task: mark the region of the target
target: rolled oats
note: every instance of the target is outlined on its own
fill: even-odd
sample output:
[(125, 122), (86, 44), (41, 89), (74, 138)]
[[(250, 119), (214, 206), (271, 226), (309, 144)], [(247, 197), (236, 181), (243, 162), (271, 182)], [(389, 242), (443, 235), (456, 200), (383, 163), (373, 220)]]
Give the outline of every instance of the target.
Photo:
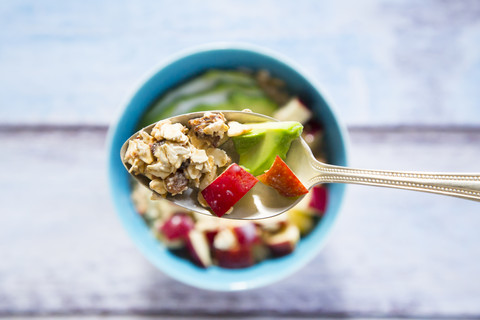
[(214, 165), (218, 167), (223, 167), (229, 164), (231, 160), (224, 150), (216, 148), (208, 148), (206, 152), (207, 156), (212, 156), (214, 161)]
[(208, 144), (214, 146), (214, 147), (218, 146), (225, 136), (228, 130), (228, 127), (226, 123), (226, 120), (222, 113), (205, 112), (204, 116), (200, 118), (193, 119), (188, 122), (188, 127), (191, 129), (198, 139), (203, 140)]
[(216, 147), (221, 140), (227, 137), (227, 133), (229, 128), (223, 115), (219, 113), (206, 112), (203, 117), (189, 121), (190, 129), (180, 123), (173, 123), (169, 120), (160, 121), (154, 126), (150, 134), (142, 130), (135, 139), (130, 140), (124, 159), (125, 162), (131, 165), (129, 171), (135, 174), (143, 174), (151, 180), (149, 184), (150, 189), (163, 196), (167, 194), (180, 194), (190, 187), (194, 187), (202, 190), (216, 178), (218, 169), (230, 164), (231, 159), (224, 151)]
[(238, 122), (234, 121), (230, 121), (228, 124), (229, 128), (228, 131), (228, 135), (229, 137), (238, 136), (246, 133), (252, 130), (252, 128), (246, 125), (241, 124)]
[(188, 131), (182, 124), (178, 123), (173, 124), (168, 120), (164, 120), (157, 123), (152, 130), (152, 135), (158, 140), (166, 140), (183, 143), (188, 143), (188, 138), (184, 133)]
[(151, 181), (150, 181), (149, 185), (150, 189), (154, 190), (156, 192), (161, 195), (165, 195), (167, 192), (164, 181), (163, 179), (155, 179)]

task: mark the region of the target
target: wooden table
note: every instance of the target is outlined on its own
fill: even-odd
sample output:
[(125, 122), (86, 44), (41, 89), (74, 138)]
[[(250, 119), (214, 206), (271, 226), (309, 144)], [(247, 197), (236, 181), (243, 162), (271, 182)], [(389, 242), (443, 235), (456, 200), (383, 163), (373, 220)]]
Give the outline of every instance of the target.
[(126, 319), (157, 316), (167, 319), (255, 319), (364, 318), (445, 318), (460, 319), (480, 317), (480, 206), (475, 202), (415, 192), (350, 185), (340, 217), (326, 248), (308, 265), (280, 283), (249, 291), (226, 293), (204, 291), (181, 284), (158, 271), (138, 252), (121, 226), (110, 202), (105, 170), (106, 160), (105, 140), (108, 127), (124, 97), (141, 74), (178, 49), (212, 40), (233, 39), (265, 45), (291, 56), (322, 81), (349, 128), (351, 166), (371, 168), (440, 171), (480, 172), (480, 68), (479, 23), (479, 2), (412, 2), (394, 3), (377, 1), (324, 4), (306, 0), (302, 5), (261, 1), (240, 4), (215, 2), (201, 5), (191, 0), (180, 6), (165, 2), (118, 2), (84, 3), (9, 1), (0, 3), (0, 160), (0, 317), (92, 319), (108, 317)]

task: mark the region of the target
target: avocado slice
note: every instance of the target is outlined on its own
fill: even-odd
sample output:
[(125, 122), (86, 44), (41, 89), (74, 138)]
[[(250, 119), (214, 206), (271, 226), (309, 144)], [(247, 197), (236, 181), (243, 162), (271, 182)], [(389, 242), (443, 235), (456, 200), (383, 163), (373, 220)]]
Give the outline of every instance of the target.
[(140, 122), (141, 127), (148, 125), (165, 117), (166, 109), (180, 100), (182, 100), (189, 96), (195, 96), (202, 92), (205, 92), (211, 90), (221, 84), (234, 84), (239, 86), (248, 88), (257, 87), (256, 80), (250, 75), (240, 71), (228, 70), (217, 70), (210, 70), (199, 76), (169, 91), (158, 99), (146, 113)]
[(232, 137), (233, 142), (236, 150), (239, 155), (239, 160), (238, 164), (245, 168), (247, 171), (256, 176), (262, 174), (271, 167), (277, 155), (284, 160), (289, 149), (292, 141), (300, 136), (303, 130), (302, 124), (295, 121), (289, 121), (275, 122), (270, 122), (247, 124), (253, 130), (241, 135)]
[(214, 87), (195, 94), (183, 96), (179, 97), (171, 103), (163, 106), (160, 113), (148, 112), (142, 119), (139, 127), (143, 127), (162, 119), (181, 114), (199, 111), (216, 110), (241, 110), (248, 108), (256, 112), (268, 115), (272, 115), (274, 111), (278, 109), (278, 105), (269, 98), (266, 95), (261, 89), (256, 86), (247, 86), (243, 84), (231, 83), (220, 83)]
[(225, 103), (221, 103), (216, 105), (212, 104), (200, 104), (192, 108), (188, 112), (206, 111), (213, 110), (227, 110), (240, 111), (245, 109), (249, 109), (260, 114), (271, 115), (278, 107), (274, 102), (262, 95), (250, 95), (245, 92), (239, 91), (237, 92), (232, 92), (229, 98)]

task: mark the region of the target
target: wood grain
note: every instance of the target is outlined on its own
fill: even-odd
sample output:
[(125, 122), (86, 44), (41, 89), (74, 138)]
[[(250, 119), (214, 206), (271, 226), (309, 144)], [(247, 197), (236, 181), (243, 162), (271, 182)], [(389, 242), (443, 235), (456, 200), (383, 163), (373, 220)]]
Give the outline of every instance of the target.
[(185, 0), (181, 4), (173, 1), (83, 1), (79, 2), (22, 0), (0, 1), (0, 123), (108, 124), (115, 113), (148, 72), (167, 58), (184, 49), (212, 42), (229, 41), (252, 43), (277, 51), (293, 60), (319, 83), (348, 125), (391, 124), (480, 124), (480, 89), (480, 2), (476, 0), (439, 1), (435, 0), (418, 1), (354, 0), (321, 2), (313, 0), (293, 1), (251, 0), (235, 2)]
[[(195, 289), (172, 280), (151, 266), (135, 248), (120, 225), (111, 206), (105, 174), (105, 130), (85, 127), (72, 130), (50, 128), (49, 130), (27, 129), (18, 130), (13, 134), (0, 129), (0, 148), (3, 152), (0, 185), (1, 214), (0, 219), (0, 315), (4, 317), (38, 315), (50, 316), (83, 315), (162, 315), (166, 317), (270, 317), (301, 318), (324, 316), (377, 317), (450, 317), (455, 318), (480, 316), (480, 243), (478, 203), (427, 194), (396, 190), (356, 186), (350, 186), (340, 219), (326, 248), (307, 266), (292, 276), (274, 285), (250, 291), (231, 293), (218, 293)], [(413, 130), (408, 134), (385, 130), (365, 130), (360, 128), (351, 130), (351, 164), (360, 167), (450, 171), (478, 171), (480, 133), (476, 131), (460, 132)]]

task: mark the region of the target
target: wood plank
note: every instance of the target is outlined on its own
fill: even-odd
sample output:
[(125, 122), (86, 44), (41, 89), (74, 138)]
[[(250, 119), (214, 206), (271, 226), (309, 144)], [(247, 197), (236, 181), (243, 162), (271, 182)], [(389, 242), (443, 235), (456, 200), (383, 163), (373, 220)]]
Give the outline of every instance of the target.
[(156, 1), (84, 1), (80, 2), (19, 0), (0, 2), (0, 71), (0, 122), (5, 123), (106, 124), (144, 75), (156, 65), (180, 50), (215, 41), (240, 41), (264, 46), (288, 56), (320, 83), (348, 125), (371, 124), (433, 124), (480, 124), (478, 84), (480, 80), (480, 29), (478, 25), (480, 14), (480, 3), (476, 0), (450, 1), (387, 1), (383, 0), (322, 2), (305, 0), (300, 7), (296, 2), (244, 1), (233, 6), (214, 2), (183, 1), (181, 5)]
[[(191, 288), (167, 277), (147, 262), (135, 248), (118, 222), (110, 202), (105, 174), (105, 131), (101, 130), (17, 130), (14, 134), (0, 129), (1, 166), (0, 193), (1, 212), (0, 219), (0, 316), (57, 315), (129, 315), (198, 316), (315, 317), (319, 316), (394, 317), (459, 317), (480, 316), (480, 219), (478, 203), (421, 193), (369, 187), (351, 186), (339, 221), (327, 246), (310, 264), (294, 275), (274, 285), (250, 291), (233, 293), (217, 293)], [(468, 133), (413, 132), (409, 134), (388, 131), (374, 132), (359, 129), (352, 131), (351, 164), (360, 167), (421, 170), (478, 171), (480, 133), (475, 131)]]

